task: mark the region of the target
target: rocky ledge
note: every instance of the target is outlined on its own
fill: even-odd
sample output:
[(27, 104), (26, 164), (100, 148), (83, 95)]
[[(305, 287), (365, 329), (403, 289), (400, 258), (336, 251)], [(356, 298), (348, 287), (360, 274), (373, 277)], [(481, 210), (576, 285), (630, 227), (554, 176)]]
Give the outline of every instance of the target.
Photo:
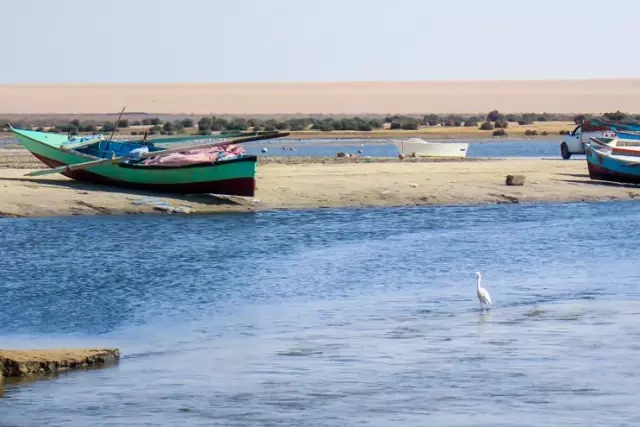
[(98, 367), (119, 361), (120, 355), (119, 349), (43, 349), (41, 350), (0, 350), (0, 378), (5, 377), (23, 377), (55, 374), (66, 370)]

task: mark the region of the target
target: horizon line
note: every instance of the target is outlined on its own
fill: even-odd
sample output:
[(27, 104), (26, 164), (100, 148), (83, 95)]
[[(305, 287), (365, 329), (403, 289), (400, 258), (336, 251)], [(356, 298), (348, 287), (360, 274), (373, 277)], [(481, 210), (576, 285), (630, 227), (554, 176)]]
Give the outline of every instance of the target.
[(86, 85), (104, 86), (117, 85), (261, 85), (270, 84), (274, 85), (327, 84), (414, 84), (435, 83), (439, 84), (446, 83), (506, 83), (529, 82), (577, 82), (600, 81), (640, 81), (640, 76), (636, 77), (600, 77), (558, 78), (532, 78), (526, 79), (522, 78), (512, 79), (452, 79), (448, 80), (442, 79), (414, 80), (324, 80), (258, 81), (167, 81), (151, 82), (133, 81), (111, 82), (90, 82), (86, 81), (72, 82), (10, 82), (8, 83), (0, 82), (0, 86), (63, 86)]

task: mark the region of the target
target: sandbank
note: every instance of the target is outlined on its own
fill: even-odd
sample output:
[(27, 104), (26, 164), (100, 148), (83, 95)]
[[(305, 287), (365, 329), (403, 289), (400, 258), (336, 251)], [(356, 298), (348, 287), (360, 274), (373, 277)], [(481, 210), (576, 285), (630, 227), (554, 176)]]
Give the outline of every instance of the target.
[[(176, 212), (199, 214), (226, 212), (249, 212), (262, 210), (433, 205), (468, 205), (485, 204), (627, 200), (640, 197), (640, 187), (590, 181), (585, 160), (537, 159), (481, 159), (447, 160), (398, 159), (300, 158), (261, 158), (258, 167), (256, 196), (254, 200), (234, 197), (180, 196), (132, 191), (78, 182), (59, 175), (24, 177), (29, 168), (43, 167), (24, 150), (3, 150), (4, 159), (0, 156), (0, 173), (0, 215), (8, 217), (34, 217), (63, 215), (159, 213)], [(506, 174), (521, 174), (526, 176), (525, 186), (506, 186), (505, 179)]]
[(97, 367), (118, 361), (120, 357), (119, 349), (40, 349), (38, 350), (0, 350), (0, 380), (4, 377), (29, 377), (56, 374), (66, 370), (84, 368)]

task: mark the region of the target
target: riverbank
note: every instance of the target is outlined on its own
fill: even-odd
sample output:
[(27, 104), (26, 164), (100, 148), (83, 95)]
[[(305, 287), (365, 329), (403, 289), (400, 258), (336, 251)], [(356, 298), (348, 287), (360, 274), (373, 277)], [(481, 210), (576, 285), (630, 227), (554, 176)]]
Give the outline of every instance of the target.
[[(627, 200), (640, 197), (640, 188), (593, 181), (589, 179), (585, 160), (543, 160), (539, 159), (467, 160), (381, 159), (307, 158), (263, 158), (258, 167), (256, 200), (230, 197), (161, 195), (82, 183), (71, 180), (61, 175), (55, 175), (32, 178), (23, 176), (32, 166), (18, 161), (7, 164), (11, 168), (0, 168), (0, 215), (7, 217), (30, 217), (97, 214), (132, 214), (162, 212), (202, 213), (237, 212), (278, 209), (295, 209), (432, 205), (460, 205), (512, 203), (560, 202)], [(526, 175), (525, 186), (507, 186), (504, 179), (507, 174)]]
[(116, 349), (43, 349), (41, 350), (0, 350), (0, 382), (4, 378), (11, 378), (53, 375), (72, 369), (99, 367), (109, 363), (116, 363), (120, 357), (120, 351)]

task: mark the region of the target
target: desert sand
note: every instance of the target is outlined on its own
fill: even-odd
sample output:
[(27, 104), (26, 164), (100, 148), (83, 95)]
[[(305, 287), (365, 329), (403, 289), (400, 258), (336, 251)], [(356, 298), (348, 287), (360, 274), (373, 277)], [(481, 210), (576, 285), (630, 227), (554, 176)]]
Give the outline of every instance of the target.
[(27, 114), (82, 114), (117, 113), (125, 106), (129, 112), (176, 114), (358, 114), (485, 113), (494, 109), (512, 113), (532, 112), (579, 113), (596, 113), (619, 110), (630, 112), (640, 112), (640, 79), (596, 80), (477, 81), (368, 82), (266, 83), (121, 84), (0, 85), (0, 114), (20, 113)]
[[(640, 187), (593, 182), (589, 179), (585, 160), (562, 160), (518, 159), (496, 160), (419, 161), (388, 159), (367, 159), (269, 158), (261, 159), (258, 166), (256, 199), (230, 198), (217, 198), (209, 196), (171, 196), (122, 190), (77, 182), (60, 175), (54, 175), (32, 178), (23, 176), (28, 170), (23, 168), (43, 167), (28, 157), (26, 150), (2, 150), (0, 156), (0, 192), (0, 216), (23, 217), (65, 215), (144, 213), (181, 211), (185, 213), (247, 212), (260, 210), (353, 207), (436, 205), (471, 205), (478, 204), (625, 200), (640, 197)], [(506, 174), (521, 174), (526, 176), (525, 186), (506, 186), (505, 179)]]

